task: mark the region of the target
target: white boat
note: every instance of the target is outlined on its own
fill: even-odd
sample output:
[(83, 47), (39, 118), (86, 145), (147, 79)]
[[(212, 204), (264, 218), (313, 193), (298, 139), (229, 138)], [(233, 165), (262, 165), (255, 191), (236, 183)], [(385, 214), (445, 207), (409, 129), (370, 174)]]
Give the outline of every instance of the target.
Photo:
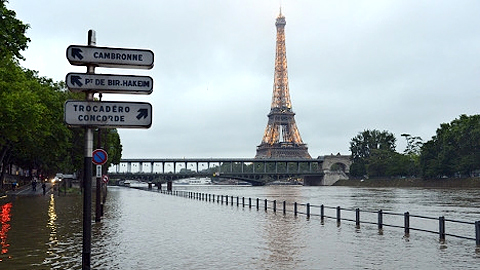
[(192, 178), (181, 179), (173, 182), (174, 184), (181, 185), (208, 185), (212, 184), (212, 182), (210, 178), (206, 177), (200, 178), (196, 178), (192, 177)]
[(123, 185), (129, 187), (134, 187), (139, 188), (146, 187), (147, 185), (147, 183), (142, 182), (135, 180), (125, 180)]

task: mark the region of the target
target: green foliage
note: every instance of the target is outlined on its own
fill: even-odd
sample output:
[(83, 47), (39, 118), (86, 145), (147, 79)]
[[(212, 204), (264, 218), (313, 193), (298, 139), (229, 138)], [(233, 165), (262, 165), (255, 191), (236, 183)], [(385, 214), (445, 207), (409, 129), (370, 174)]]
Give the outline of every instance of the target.
[(352, 139), (351, 146), (353, 164), (350, 169), (351, 175), (356, 176), (383, 177), (413, 176), (420, 175), (424, 178), (465, 177), (471, 177), (477, 175), (480, 170), (480, 115), (467, 116), (462, 114), (458, 119), (454, 119), (451, 123), (442, 123), (431, 140), (423, 143), (421, 138), (407, 134), (400, 135), (405, 138), (407, 145), (403, 154), (397, 153), (395, 149), (395, 139), (392, 133), (366, 130)]
[[(116, 129), (100, 129), (100, 145), (98, 145), (99, 131), (94, 132), (94, 145), (96, 141), (97, 143), (96, 147), (104, 149), (108, 154), (108, 159), (106, 163), (103, 167), (106, 173), (107, 169), (109, 168), (111, 164), (119, 164), (121, 157), (123, 148), (120, 141), (120, 137)], [(83, 145), (83, 142), (80, 144)]]
[(421, 152), (421, 148), (423, 144), (421, 137), (416, 136), (412, 136), (409, 134), (401, 134), (402, 137), (405, 137), (407, 145), (406, 144), (406, 148), (404, 151), (405, 154), (411, 156), (419, 156)]
[(23, 56), (19, 53), (27, 48), (27, 44), (30, 40), (25, 34), (27, 29), (29, 28), (29, 25), (24, 23), (16, 18), (16, 14), (15, 11), (6, 8), (6, 4), (8, 1), (4, 0), (0, 0), (0, 59), (15, 57), (19, 59), (23, 59)]
[(480, 169), (480, 115), (475, 115), (471, 116), (461, 115), (459, 118), (454, 120), (449, 124), (443, 123), (437, 131), (435, 136), (423, 145), (420, 160), (421, 169), (425, 178), (431, 178), (459, 176), (473, 176), (474, 172)]
[(369, 130), (365, 130), (352, 139), (350, 144), (351, 156), (353, 162), (350, 168), (351, 176), (384, 177), (413, 176), (418, 174), (419, 170), (416, 164), (421, 142), (421, 137), (413, 137), (407, 134), (401, 134), (407, 138), (407, 148), (404, 155), (396, 152), (395, 147), (396, 139), (394, 135), (387, 131)]
[(411, 176), (420, 174), (420, 161), (421, 149), (423, 145), (423, 141), (422, 141), (421, 137), (416, 136), (412, 136), (409, 134), (401, 134), (402, 137), (405, 137), (407, 145), (406, 144), (406, 149), (404, 150), (404, 154), (407, 159), (408, 164), (405, 164), (407, 172), (407, 174)]
[(409, 170), (410, 162), (408, 156), (392, 151), (377, 149), (373, 149), (371, 156), (367, 160), (367, 171), (369, 177), (389, 177), (402, 176), (409, 175), (408, 168)]
[[(63, 82), (55, 83), (50, 79), (38, 76), (37, 72), (20, 67), (17, 59), (24, 59), (19, 52), (27, 48), (27, 43), (31, 40), (24, 35), (28, 25), (15, 18), (15, 12), (5, 7), (6, 0), (0, 0), (0, 111), (0, 165), (14, 164), (26, 169), (34, 169), (45, 175), (51, 175), (57, 172), (79, 172), (83, 167), (84, 157), (84, 129), (70, 129), (63, 122), (64, 114), (63, 110), (64, 102), (68, 99), (81, 99), (82, 94), (68, 92)], [(115, 129), (110, 129), (105, 132), (102, 143), (109, 153), (109, 163), (119, 164), (122, 150), (119, 135)]]
[[(377, 158), (383, 158), (383, 155), (379, 156), (377, 154), (384, 153), (395, 152), (396, 143), (396, 139), (394, 135), (388, 131), (370, 130), (365, 130), (356, 136), (355, 136), (350, 143), (351, 156), (353, 163), (350, 172), (353, 176), (363, 176), (369, 174), (368, 169), (370, 165), (369, 164)], [(378, 164), (371, 165), (371, 169), (376, 168), (375, 170), (381, 170), (382, 165)], [(383, 150), (380, 152), (375, 150)]]

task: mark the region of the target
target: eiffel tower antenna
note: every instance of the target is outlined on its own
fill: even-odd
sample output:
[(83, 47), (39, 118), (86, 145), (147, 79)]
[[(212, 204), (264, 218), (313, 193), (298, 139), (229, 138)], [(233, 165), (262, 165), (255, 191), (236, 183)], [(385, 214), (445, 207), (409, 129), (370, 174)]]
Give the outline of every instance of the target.
[(275, 66), (273, 94), (270, 113), (268, 115), (268, 121), (261, 144), (257, 148), (257, 153), (255, 158), (311, 158), (306, 145), (302, 140), (294, 118), (295, 113), (292, 110), (292, 106), (289, 91), (285, 39), (285, 29), (286, 21), (281, 12), (280, 6), (280, 13), (276, 20), (275, 24), (277, 29)]

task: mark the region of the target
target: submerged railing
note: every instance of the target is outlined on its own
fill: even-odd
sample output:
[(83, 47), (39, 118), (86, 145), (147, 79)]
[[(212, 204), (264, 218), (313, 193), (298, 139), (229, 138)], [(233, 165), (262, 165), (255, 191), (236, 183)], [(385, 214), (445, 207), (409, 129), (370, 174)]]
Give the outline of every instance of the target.
[[(339, 206), (312, 205), (309, 203), (296, 203), (298, 202), (289, 203), (286, 201), (277, 202), (277, 200), (271, 200), (255, 198), (255, 199), (236, 196), (221, 195), (179, 190), (170, 191), (166, 190), (157, 190), (161, 193), (199, 200), (240, 207), (256, 208), (259, 211), (261, 206), (265, 211), (271, 210), (274, 212), (280, 211), (284, 214), (292, 212), (295, 216), (300, 215), (305, 215), (308, 219), (312, 216), (320, 217), (322, 223), (326, 219), (332, 219), (336, 220), (338, 227), (342, 221), (355, 222), (356, 228), (360, 228), (361, 224), (377, 225), (378, 229), (382, 232), (384, 227), (404, 228), (405, 237), (409, 237), (411, 231), (417, 231), (438, 234), (440, 243), (445, 243), (446, 236), (475, 241), (478, 250), (480, 247), (480, 221), (473, 222), (450, 219), (445, 218), (444, 216), (434, 217), (410, 214), (409, 212), (399, 213), (381, 210), (375, 211), (362, 211), (358, 208), (353, 209), (349, 208), (342, 208)], [(470, 225), (475, 233), (475, 237), (448, 233), (446, 231), (446, 222), (450, 223)], [(413, 219), (428, 220), (438, 221), (438, 231), (426, 228), (420, 228), (411, 226), (409, 222)], [(384, 217), (391, 217), (403, 218), (403, 224), (394, 224), (384, 222)], [(363, 220), (359, 217), (364, 213), (375, 216), (374, 221), (370, 220)], [(343, 212), (355, 216), (351, 218), (343, 217)], [(326, 215), (327, 211), (335, 213), (333, 215)], [(303, 211), (299, 210), (301, 207)]]

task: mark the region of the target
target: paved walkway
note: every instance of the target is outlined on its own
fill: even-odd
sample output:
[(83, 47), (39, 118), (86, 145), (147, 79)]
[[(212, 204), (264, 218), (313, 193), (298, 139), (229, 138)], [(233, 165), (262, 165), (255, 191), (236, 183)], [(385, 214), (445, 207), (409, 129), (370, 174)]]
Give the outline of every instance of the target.
[[(6, 194), (12, 196), (22, 196), (39, 195), (43, 195), (43, 192), (41, 183), (38, 183), (35, 192), (32, 188), (32, 185), (29, 184), (16, 188), (15, 191), (9, 190), (6, 191)], [(46, 182), (46, 194), (48, 194), (52, 192), (52, 187), (51, 183)]]

